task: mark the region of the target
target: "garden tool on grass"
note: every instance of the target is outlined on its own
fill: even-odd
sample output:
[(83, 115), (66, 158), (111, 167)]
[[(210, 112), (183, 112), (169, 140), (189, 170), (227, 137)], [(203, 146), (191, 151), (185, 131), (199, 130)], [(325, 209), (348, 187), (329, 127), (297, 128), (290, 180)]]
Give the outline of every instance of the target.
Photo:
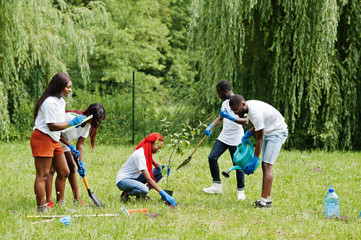
[[(185, 161), (180, 164), (176, 170), (177, 170), (182, 167), (188, 164), (191, 160), (193, 155), (198, 148), (207, 137), (207, 135), (205, 135), (196, 147), (191, 154)], [(213, 122), (217, 122), (221, 117), (219, 115), (218, 118)], [(208, 130), (211, 131), (213, 129), (214, 125)]]
[[(121, 215), (118, 213), (115, 214), (111, 213), (107, 213), (105, 214), (89, 214), (85, 215), (77, 214), (71, 215), (69, 216), (73, 217), (117, 217)], [(28, 219), (47, 218), (60, 218), (65, 217), (69, 215), (35, 215), (33, 216), (29, 215), (25, 217)], [(144, 213), (148, 212), (148, 208), (132, 209), (125, 209), (125, 207), (123, 206), (125, 210), (126, 210), (128, 214), (139, 213)]]
[[(84, 175), (83, 180), (84, 182), (87, 190), (88, 192), (89, 197), (91, 198), (93, 202), (96, 206), (97, 207), (102, 207), (103, 205), (99, 199), (97, 197), (94, 192), (91, 192), (91, 191), (88, 184), (86, 179)], [(82, 169), (81, 168), (79, 161), (78, 156), (77, 157), (74, 153), (73, 155), (74, 161), (75, 161), (78, 168), (78, 169)]]
[[(244, 144), (240, 143), (237, 147), (237, 149), (233, 156), (233, 161), (236, 165), (232, 167), (227, 171), (223, 171), (222, 174), (224, 177), (229, 178), (229, 173), (234, 170), (243, 170), (247, 163), (251, 162), (251, 161), (254, 155), (254, 148), (252, 142), (247, 139)], [(259, 161), (256, 166), (256, 168), (258, 167), (259, 163)]]

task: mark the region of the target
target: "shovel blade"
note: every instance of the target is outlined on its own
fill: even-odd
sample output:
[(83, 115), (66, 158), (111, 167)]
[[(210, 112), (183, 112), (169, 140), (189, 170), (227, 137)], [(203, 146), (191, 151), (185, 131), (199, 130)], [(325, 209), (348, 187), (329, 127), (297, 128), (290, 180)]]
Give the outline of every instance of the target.
[(181, 164), (180, 164), (176, 170), (177, 170), (182, 167), (186, 165), (191, 161), (192, 157), (190, 156)]
[(95, 194), (94, 192), (90, 192), (89, 190), (89, 196), (92, 200), (95, 205), (100, 208), (101, 207), (103, 207), (103, 204), (101, 202)]

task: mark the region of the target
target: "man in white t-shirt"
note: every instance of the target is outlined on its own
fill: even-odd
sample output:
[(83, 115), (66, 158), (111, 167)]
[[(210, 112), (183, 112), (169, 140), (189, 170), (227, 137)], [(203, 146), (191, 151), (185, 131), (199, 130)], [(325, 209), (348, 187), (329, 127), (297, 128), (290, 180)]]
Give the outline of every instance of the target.
[[(213, 183), (210, 187), (202, 189), (205, 193), (213, 193), (218, 194), (222, 193), (222, 186), (219, 172), (218, 159), (228, 148), (233, 163), (233, 156), (236, 150), (237, 150), (237, 146), (241, 141), (244, 131), (242, 126), (233, 122), (228, 119), (224, 118), (217, 119), (209, 125), (205, 131), (206, 135), (210, 136), (212, 131), (211, 128), (217, 126), (223, 121), (223, 127), (221, 132), (213, 146), (211, 152), (208, 157), (210, 170), (213, 179)], [(229, 100), (234, 94), (231, 89), (230, 83), (226, 80), (223, 80), (217, 84), (216, 88), (218, 95), (223, 101), (222, 105), (222, 109), (227, 109), (229, 113), (238, 118), (230, 109)], [(236, 171), (237, 185), (237, 200), (245, 200), (244, 185), (244, 173), (239, 170)], [(245, 118), (242, 119), (246, 125), (249, 121)]]
[[(253, 126), (242, 138), (242, 143), (251, 136), (254, 135), (256, 138), (256, 145), (253, 160), (244, 167), (244, 173), (248, 175), (253, 174), (259, 163), (259, 157), (262, 150), (262, 164), (263, 176), (262, 193), (261, 198), (254, 203), (254, 208), (259, 208), (272, 207), (271, 192), (273, 177), (273, 172), (272, 167), (276, 160), (280, 152), (282, 146), (286, 141), (288, 134), (288, 129), (284, 119), (280, 112), (270, 105), (261, 101), (253, 100), (245, 101), (241, 95), (235, 95), (230, 98), (230, 107), (235, 114), (242, 115), (247, 114), (248, 118), (252, 122)], [(242, 123), (242, 119), (236, 118), (228, 117), (227, 113), (221, 111), (219, 115), (225, 117), (237, 123)]]

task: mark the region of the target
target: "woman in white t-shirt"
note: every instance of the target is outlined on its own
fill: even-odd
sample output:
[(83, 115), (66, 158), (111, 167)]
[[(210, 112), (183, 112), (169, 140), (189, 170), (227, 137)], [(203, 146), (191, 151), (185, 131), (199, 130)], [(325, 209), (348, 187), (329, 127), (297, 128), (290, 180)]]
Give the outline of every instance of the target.
[(37, 205), (37, 212), (43, 212), (46, 210), (45, 189), (45, 183), (52, 163), (57, 173), (56, 184), (57, 198), (57, 202), (63, 203), (66, 177), (68, 176), (69, 170), (59, 141), (60, 137), (60, 131), (68, 127), (79, 123), (86, 117), (81, 115), (80, 115), (70, 121), (65, 121), (65, 103), (64, 98), (68, 97), (68, 96), (71, 91), (72, 83), (69, 75), (65, 73), (62, 72), (55, 74), (42, 95), (36, 104), (34, 111), (34, 118), (35, 124), (30, 141), (33, 156), (35, 159), (36, 177), (34, 185), (34, 190), (36, 195)]
[[(83, 205), (85, 204), (82, 201), (79, 196), (76, 172), (76, 165), (72, 156), (73, 152), (76, 156), (79, 156), (79, 162), (82, 169), (78, 169), (78, 172), (81, 177), (85, 176), (86, 169), (83, 160), (83, 147), (85, 139), (90, 135), (92, 149), (94, 149), (95, 138), (101, 121), (105, 119), (105, 109), (101, 104), (97, 103), (93, 103), (84, 111), (66, 111), (65, 115), (65, 119), (69, 121), (75, 118), (78, 114), (83, 115), (87, 117), (91, 115), (93, 116), (91, 119), (85, 122), (78, 127), (70, 130), (66, 132), (62, 132), (60, 140), (66, 159), (70, 172), (68, 177), (73, 193), (74, 198), (73, 202), (76, 204), (79, 203)], [(51, 168), (46, 184), (46, 203), (48, 207), (52, 208), (54, 205), (51, 199), (52, 197), (52, 189), (53, 177), (55, 170)], [(77, 140), (76, 147), (70, 143), (74, 140)]]
[[(157, 183), (162, 177), (161, 169), (165, 167), (168, 168), (168, 175), (170, 171), (169, 167), (163, 165), (157, 162), (152, 158), (152, 154), (155, 154), (163, 145), (164, 140), (161, 134), (157, 133), (152, 133), (140, 142), (132, 154), (119, 171), (116, 177), (116, 184), (119, 189), (123, 191), (121, 198), (125, 202), (129, 200), (131, 196), (136, 196), (140, 198), (145, 198), (149, 191), (150, 187), (156, 189), (163, 198), (169, 203), (174, 206), (177, 205), (174, 198), (161, 189)], [(149, 187), (144, 184), (148, 183)], [(155, 168), (152, 168), (153, 164)]]

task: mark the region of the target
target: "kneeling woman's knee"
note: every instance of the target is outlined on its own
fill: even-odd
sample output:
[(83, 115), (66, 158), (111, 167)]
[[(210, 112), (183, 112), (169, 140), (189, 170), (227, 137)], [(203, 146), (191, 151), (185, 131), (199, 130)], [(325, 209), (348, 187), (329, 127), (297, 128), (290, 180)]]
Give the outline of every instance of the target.
[(145, 184), (143, 187), (138, 189), (140, 194), (143, 195), (145, 195), (149, 193), (149, 189)]

